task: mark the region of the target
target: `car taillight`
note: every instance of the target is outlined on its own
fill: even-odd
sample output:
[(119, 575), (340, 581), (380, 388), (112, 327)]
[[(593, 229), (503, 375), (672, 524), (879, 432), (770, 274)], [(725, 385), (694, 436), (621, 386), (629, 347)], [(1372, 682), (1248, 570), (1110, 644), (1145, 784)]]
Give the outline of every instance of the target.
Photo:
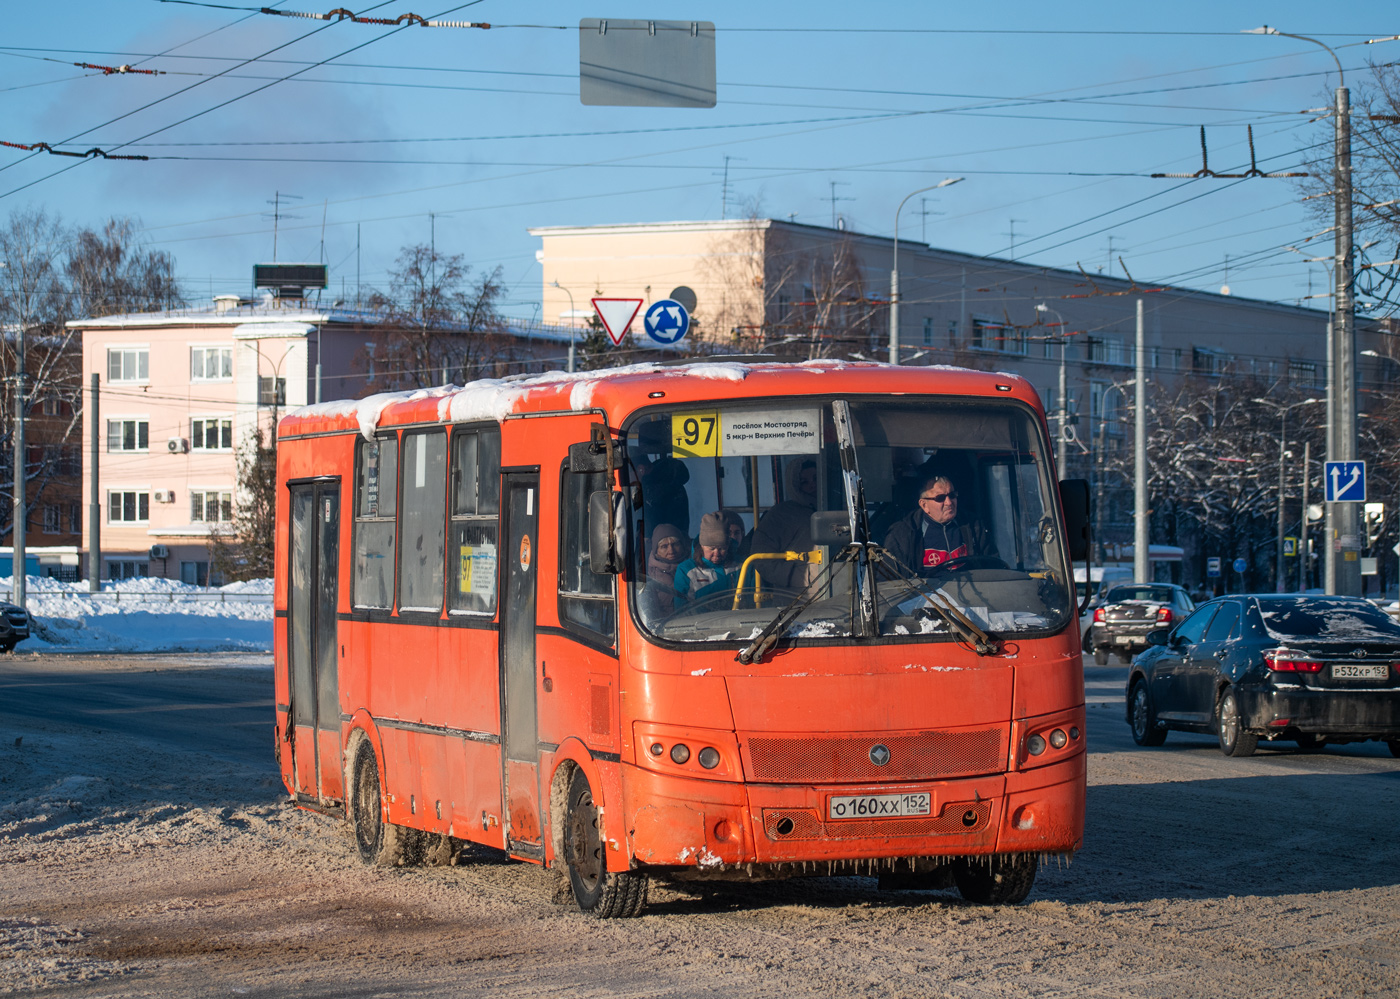
[(1105, 619), (1105, 614), (1104, 609), (1102, 607), (1095, 609), (1093, 616), (1094, 622), (1103, 622)]
[(1157, 610), (1157, 619), (1158, 623), (1170, 623), (1173, 619), (1171, 608), (1162, 607)]
[(1305, 658), (1299, 654), (1281, 650), (1266, 652), (1264, 658), (1267, 668), (1272, 671), (1280, 671), (1317, 673), (1323, 669), (1323, 663)]

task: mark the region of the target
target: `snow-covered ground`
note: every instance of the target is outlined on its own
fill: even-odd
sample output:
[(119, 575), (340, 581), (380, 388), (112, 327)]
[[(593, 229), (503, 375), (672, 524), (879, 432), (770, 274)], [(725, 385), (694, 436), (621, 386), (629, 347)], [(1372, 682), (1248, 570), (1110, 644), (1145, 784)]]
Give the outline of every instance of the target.
[[(273, 633), (272, 580), (267, 579), (229, 584), (220, 588), (200, 588), (169, 579), (146, 578), (104, 583), (100, 594), (90, 594), (86, 580), (70, 583), (30, 576), (27, 583), (29, 610), (36, 623), (30, 638), (17, 645), (17, 653), (44, 651), (58, 652), (271, 651)], [(8, 599), (8, 580), (0, 583), (0, 599)]]

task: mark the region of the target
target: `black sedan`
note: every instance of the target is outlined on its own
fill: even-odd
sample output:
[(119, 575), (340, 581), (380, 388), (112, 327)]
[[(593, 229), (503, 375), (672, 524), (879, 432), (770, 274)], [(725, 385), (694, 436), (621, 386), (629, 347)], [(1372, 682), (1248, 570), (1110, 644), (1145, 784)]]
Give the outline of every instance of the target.
[(10, 652), (17, 643), (29, 637), (31, 620), (25, 609), (7, 602), (0, 602), (0, 652)]
[(1170, 729), (1217, 734), (1221, 750), (1228, 756), (1249, 756), (1260, 740), (1292, 739), (1303, 749), (1316, 749), (1322, 744), (1384, 739), (1393, 754), (1400, 757), (1400, 626), (1366, 600), (1346, 597), (1283, 595), (1235, 595), (1206, 602), (1169, 632), (1152, 633), (1149, 648), (1134, 660), (1127, 683), (1127, 719), (1136, 743), (1146, 746), (1161, 745)]

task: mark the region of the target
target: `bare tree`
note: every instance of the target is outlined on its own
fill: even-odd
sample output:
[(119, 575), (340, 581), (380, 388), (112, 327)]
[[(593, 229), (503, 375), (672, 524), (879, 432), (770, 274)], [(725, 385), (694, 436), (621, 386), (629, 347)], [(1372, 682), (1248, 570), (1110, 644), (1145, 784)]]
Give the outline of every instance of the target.
[(226, 530), (212, 534), (209, 545), (211, 578), (216, 575), (226, 581), (272, 577), (274, 572), (275, 558), (277, 478), (275, 432), (271, 435), (260, 425), (256, 425), (237, 451), (237, 501), (234, 505), (233, 519)]
[(461, 254), (444, 254), (429, 245), (419, 244), (403, 248), (390, 275), (389, 289), (372, 297), (370, 305), (382, 311), (392, 332), (375, 357), (376, 367), (383, 367), (390, 385), (406, 387), (424, 387), (442, 382), (445, 378), (466, 381), (489, 372), (485, 370), (502, 358), (505, 322), (498, 309), (505, 290), (500, 266), (474, 278)]
[(70, 297), (70, 308), (74, 315), (97, 316), (172, 308), (185, 304), (174, 274), (175, 261), (170, 253), (142, 248), (136, 242), (136, 222), (130, 218), (108, 219), (100, 231), (89, 228), (80, 229), (72, 236), (65, 265)]

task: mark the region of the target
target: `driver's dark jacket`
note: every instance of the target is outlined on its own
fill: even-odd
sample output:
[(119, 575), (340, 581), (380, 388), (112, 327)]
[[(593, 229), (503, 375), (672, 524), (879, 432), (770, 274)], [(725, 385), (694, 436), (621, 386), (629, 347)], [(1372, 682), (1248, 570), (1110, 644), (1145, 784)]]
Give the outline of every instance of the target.
[(964, 556), (977, 557), (996, 556), (996, 549), (979, 522), (966, 522), (956, 519), (945, 525), (938, 524), (917, 508), (895, 523), (886, 534), (883, 545), (907, 571), (920, 575), (930, 575), (939, 563)]

